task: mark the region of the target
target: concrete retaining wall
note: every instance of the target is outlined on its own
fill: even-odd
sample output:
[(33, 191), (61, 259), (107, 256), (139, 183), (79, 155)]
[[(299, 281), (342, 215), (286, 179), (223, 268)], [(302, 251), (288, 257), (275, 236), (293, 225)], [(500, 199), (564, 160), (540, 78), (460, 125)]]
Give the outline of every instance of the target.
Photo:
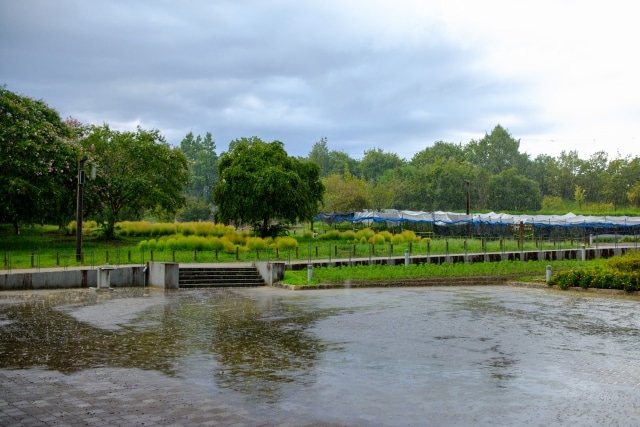
[(168, 289), (179, 289), (179, 263), (170, 263), (148, 262), (148, 285)]
[(253, 264), (265, 281), (267, 285), (272, 286), (276, 282), (280, 280), (284, 279), (285, 267), (285, 262), (254, 262)]
[[(88, 288), (97, 286), (98, 271), (99, 267), (95, 269), (53, 270), (34, 272), (17, 272), (0, 274), (0, 290), (54, 289), (75, 288)], [(144, 282), (143, 266), (123, 266), (112, 270), (110, 276), (110, 287), (132, 287), (143, 286)]]

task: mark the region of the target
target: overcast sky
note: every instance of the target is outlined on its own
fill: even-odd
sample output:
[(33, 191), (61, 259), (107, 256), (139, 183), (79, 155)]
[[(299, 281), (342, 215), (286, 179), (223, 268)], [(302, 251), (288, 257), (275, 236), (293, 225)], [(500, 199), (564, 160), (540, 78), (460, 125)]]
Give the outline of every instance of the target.
[(84, 123), (109, 124), (115, 129), (156, 128), (175, 146), (190, 130), (198, 136), (211, 131), (219, 152), (226, 151), (231, 140), (255, 135), (266, 141), (281, 140), (290, 155), (307, 156), (315, 142), (326, 136), (329, 149), (342, 151), (359, 160), (366, 149), (379, 148), (407, 159), (437, 141), (464, 143), (481, 138), (499, 123), (520, 141), (520, 152), (557, 156), (563, 150), (575, 150), (585, 159), (596, 151), (640, 157), (640, 72), (638, 6), (630, 1), (361, 0), (0, 0), (0, 82), (13, 92), (44, 100), (64, 117), (73, 116)]

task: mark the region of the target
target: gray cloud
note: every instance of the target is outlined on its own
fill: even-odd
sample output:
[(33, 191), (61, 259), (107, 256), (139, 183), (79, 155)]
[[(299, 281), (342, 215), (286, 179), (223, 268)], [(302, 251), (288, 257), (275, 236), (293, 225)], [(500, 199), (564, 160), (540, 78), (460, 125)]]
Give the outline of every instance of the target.
[[(358, 159), (367, 148), (381, 148), (409, 159), (413, 154), (437, 141), (468, 142), (463, 135), (482, 134), (497, 124), (500, 117), (527, 114), (534, 118), (537, 106), (521, 95), (527, 92), (527, 80), (495, 76), (477, 66), (483, 52), (458, 45), (440, 35), (440, 29), (426, 21), (419, 39), (384, 38), (385, 28), (376, 27), (364, 15), (377, 11), (362, 9), (362, 21), (341, 8), (341, 2), (239, 1), (198, 2), (142, 1), (67, 1), (26, 0), (0, 3), (0, 82), (7, 84), (9, 90), (46, 101), (64, 116), (72, 115), (82, 121), (125, 128), (137, 125), (159, 128), (171, 143), (178, 144), (187, 132), (212, 133), (220, 151), (233, 139), (256, 135), (265, 140), (281, 140), (290, 154), (305, 156), (322, 136), (328, 138), (330, 149), (343, 150)], [(543, 125), (533, 120), (522, 129)]]

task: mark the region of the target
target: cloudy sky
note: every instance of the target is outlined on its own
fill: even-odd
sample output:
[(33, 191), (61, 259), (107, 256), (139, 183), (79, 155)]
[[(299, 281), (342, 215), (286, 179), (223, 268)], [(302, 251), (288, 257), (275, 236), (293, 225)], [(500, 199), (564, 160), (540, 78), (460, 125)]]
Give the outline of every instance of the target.
[(557, 155), (563, 150), (576, 150), (583, 159), (602, 149), (612, 157), (629, 154), (640, 157), (640, 72), (638, 8), (632, 1), (504, 0), (207, 0), (0, 0), (0, 82), (13, 92), (46, 101), (64, 117), (73, 116), (84, 123), (109, 124), (115, 129), (157, 128), (176, 146), (189, 130), (198, 136), (210, 131), (221, 153), (232, 139), (257, 136), (266, 141), (281, 140), (290, 155), (306, 156), (319, 139), (326, 137), (330, 148), (360, 159), (366, 149), (379, 148), (410, 160), (414, 154), (438, 141), (465, 143), (483, 136), (499, 123), (520, 141), (521, 153)]

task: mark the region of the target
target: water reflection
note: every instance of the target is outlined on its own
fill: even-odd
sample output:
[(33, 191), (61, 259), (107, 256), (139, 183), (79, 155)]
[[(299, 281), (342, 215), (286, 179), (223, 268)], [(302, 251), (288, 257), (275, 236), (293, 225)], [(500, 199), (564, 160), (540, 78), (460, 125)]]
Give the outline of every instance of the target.
[(590, 297), (568, 293), (501, 287), (446, 287), (440, 288), (356, 289), (292, 292), (275, 289), (209, 290), (154, 292), (145, 298), (140, 290), (118, 289), (110, 294), (87, 291), (34, 292), (26, 297), (0, 292), (0, 368), (19, 369), (41, 367), (69, 373), (97, 367), (132, 368), (160, 371), (193, 386), (196, 394), (217, 390), (216, 398), (231, 396), (257, 414), (293, 414), (340, 425), (565, 425), (621, 424), (637, 418), (637, 401), (640, 396), (640, 319), (637, 315), (638, 300)]
[(119, 289), (110, 293), (81, 290), (47, 293), (34, 293), (11, 303), (0, 304), (0, 368), (18, 368), (43, 367), (69, 373), (90, 368), (107, 367), (135, 368), (156, 370), (172, 376), (187, 376), (195, 381), (209, 382), (211, 387), (228, 387), (267, 401), (276, 400), (279, 385), (294, 381), (301, 383), (311, 381), (312, 368), (324, 346), (319, 340), (306, 332), (308, 326), (325, 314), (320, 310), (308, 312), (282, 302), (277, 296), (253, 299), (229, 290), (205, 290), (185, 292), (153, 292), (149, 298), (136, 289)]

